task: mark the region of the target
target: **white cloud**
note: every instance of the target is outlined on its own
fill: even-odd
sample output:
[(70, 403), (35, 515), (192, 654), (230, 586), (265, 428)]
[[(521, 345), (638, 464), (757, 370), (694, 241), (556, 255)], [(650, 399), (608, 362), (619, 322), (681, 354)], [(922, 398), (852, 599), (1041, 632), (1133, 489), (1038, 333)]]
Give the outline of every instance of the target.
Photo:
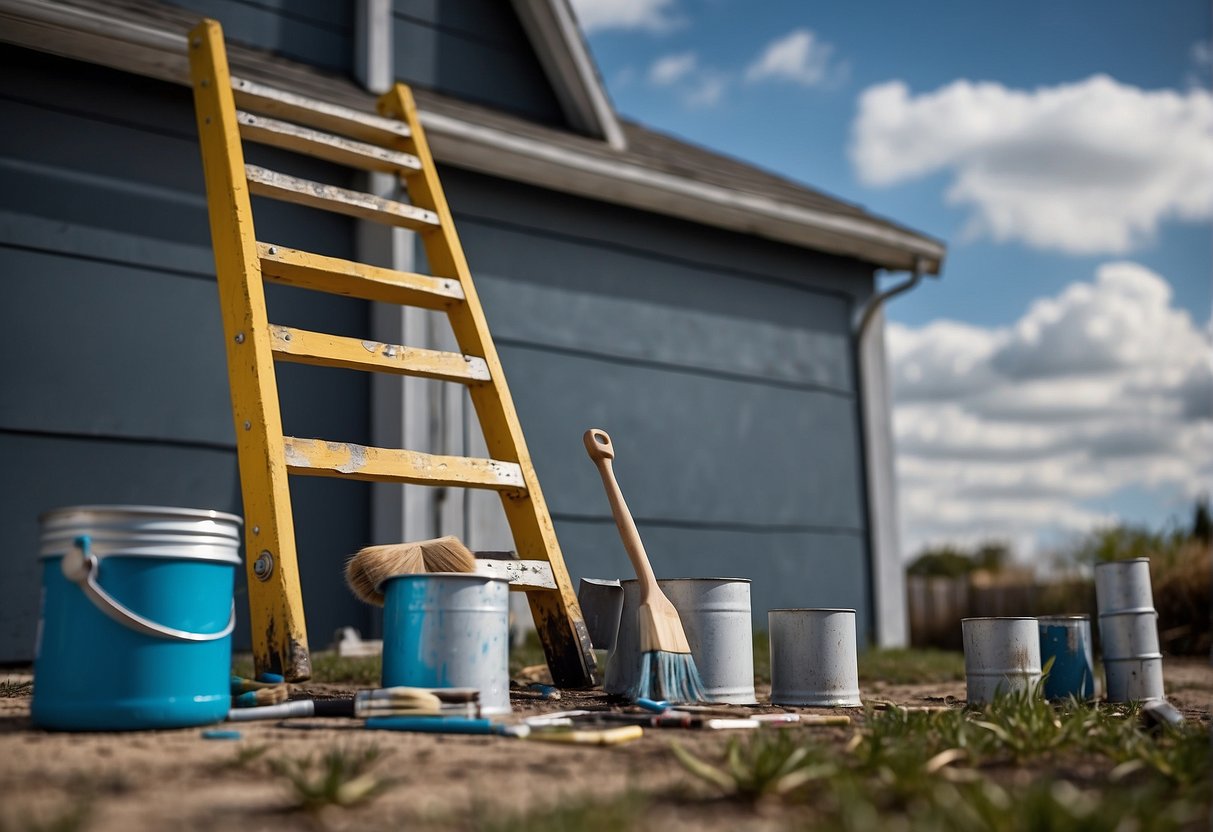
[(609, 29), (634, 30), (644, 30), (652, 32), (664, 32), (682, 25), (683, 19), (676, 11), (676, 0), (571, 0), (580, 27), (587, 33)]
[(697, 58), (694, 52), (686, 52), (664, 56), (658, 59), (651, 65), (648, 74), (648, 78), (651, 83), (661, 86), (668, 86), (684, 78), (697, 69)]
[(665, 55), (652, 63), (646, 76), (651, 85), (672, 89), (685, 107), (693, 109), (709, 108), (718, 104), (729, 86), (729, 77), (718, 70), (700, 65), (696, 54), (692, 51)]
[(807, 29), (797, 29), (771, 42), (745, 72), (745, 80), (752, 82), (771, 79), (789, 81), (808, 87), (818, 86), (832, 82), (838, 78), (843, 71), (842, 67), (831, 64), (834, 48), (831, 44), (820, 41), (813, 32)]
[(1055, 296), (1037, 300), (1016, 323), (987, 329), (939, 320), (918, 328), (889, 324), (888, 344), (896, 404), (894, 417), (905, 553), (911, 556), (927, 543), (967, 543), (994, 538), (1010, 540), (1029, 552), (1056, 535), (1083, 531), (1112, 518), (1098, 507), (1123, 489), (1134, 487), (1187, 500), (1213, 485), (1213, 330), (1197, 328), (1187, 313), (1173, 306), (1170, 286), (1161, 276), (1134, 262), (1112, 262), (1098, 268), (1094, 281), (1071, 284)]
[(871, 87), (860, 95), (849, 155), (863, 183), (882, 188), (945, 171), (953, 177), (946, 196), (950, 203), (972, 208), (968, 233), (988, 235), (999, 241), (1018, 240), (1038, 248), (1083, 254), (1127, 252), (1149, 240), (1161, 222), (1170, 218), (1195, 221), (1213, 218), (1213, 95), (1202, 89), (1145, 91), (1100, 75), (1082, 82), (1026, 91), (1009, 89), (1000, 84), (957, 81), (930, 93), (915, 95), (899, 80)]

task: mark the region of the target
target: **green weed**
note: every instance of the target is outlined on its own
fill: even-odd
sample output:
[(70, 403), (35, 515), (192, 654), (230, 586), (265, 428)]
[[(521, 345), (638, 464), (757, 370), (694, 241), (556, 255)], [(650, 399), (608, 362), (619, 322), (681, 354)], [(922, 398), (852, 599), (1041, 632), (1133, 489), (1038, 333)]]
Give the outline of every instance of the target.
[(641, 821), (649, 801), (638, 793), (627, 793), (619, 797), (607, 799), (591, 799), (572, 801), (547, 808), (502, 816), (500, 812), (474, 811), (469, 828), (474, 832), (613, 832), (643, 828)]
[(828, 777), (836, 773), (838, 766), (825, 760), (824, 750), (821, 746), (799, 743), (793, 739), (790, 731), (755, 731), (744, 743), (735, 738), (728, 743), (723, 764), (718, 766), (700, 759), (677, 743), (671, 745), (676, 758), (686, 770), (729, 795), (748, 802), (756, 802), (770, 796), (786, 795), (814, 780)]
[(372, 767), (382, 754), (377, 745), (371, 745), (360, 748), (333, 747), (317, 759), (310, 755), (304, 758), (275, 760), (270, 763), (271, 769), (290, 783), (299, 808), (312, 813), (328, 806), (351, 807), (368, 801), (383, 791), (390, 783), (372, 773)]
[(24, 681), (12, 679), (0, 680), (0, 698), (20, 698), (32, 695), (33, 685), (33, 681)]

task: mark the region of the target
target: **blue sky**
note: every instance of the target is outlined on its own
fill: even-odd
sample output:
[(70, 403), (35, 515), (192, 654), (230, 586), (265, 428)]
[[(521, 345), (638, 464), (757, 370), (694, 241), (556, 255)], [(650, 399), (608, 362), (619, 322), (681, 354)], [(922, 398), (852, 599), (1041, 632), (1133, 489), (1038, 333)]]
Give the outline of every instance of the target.
[(742, 0), (575, 0), (574, 4), (613, 103), (622, 115), (788, 176), (948, 242), (944, 274), (889, 305), (889, 351), (895, 389), (903, 534), (907, 553), (930, 542), (1005, 538), (1027, 553), (1041, 553), (1093, 526), (1116, 520), (1156, 524), (1189, 512), (1193, 497), (1213, 486), (1213, 425), (1208, 349), (1213, 259), (1213, 97), (1209, 93), (1211, 6), (1202, 0), (1143, 2), (944, 2), (840, 4)]

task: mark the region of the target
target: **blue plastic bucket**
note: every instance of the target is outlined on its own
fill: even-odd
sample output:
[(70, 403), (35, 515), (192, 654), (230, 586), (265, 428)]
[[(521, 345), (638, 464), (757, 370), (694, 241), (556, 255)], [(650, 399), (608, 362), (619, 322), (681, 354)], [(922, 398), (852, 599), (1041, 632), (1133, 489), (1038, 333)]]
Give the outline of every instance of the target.
[(224, 720), (230, 706), (231, 633), (235, 617), (233, 599), (235, 569), (240, 563), (240, 517), (216, 511), (138, 506), (87, 506), (54, 510), (41, 517), (42, 598), (35, 653), (32, 717), (35, 726), (55, 730), (128, 730), (188, 727)]
[(1042, 616), (1038, 618), (1042, 667), (1052, 659), (1052, 665), (1044, 681), (1043, 692), (1046, 699), (1056, 701), (1072, 697), (1085, 701), (1093, 699), (1095, 695), (1094, 667), (1090, 618), (1086, 615), (1061, 615), (1057, 616)]
[(382, 686), (451, 687), (472, 687), (479, 690), (481, 711), (487, 715), (510, 712), (509, 693), (509, 584), (507, 579), (462, 573), (401, 574), (385, 580)]

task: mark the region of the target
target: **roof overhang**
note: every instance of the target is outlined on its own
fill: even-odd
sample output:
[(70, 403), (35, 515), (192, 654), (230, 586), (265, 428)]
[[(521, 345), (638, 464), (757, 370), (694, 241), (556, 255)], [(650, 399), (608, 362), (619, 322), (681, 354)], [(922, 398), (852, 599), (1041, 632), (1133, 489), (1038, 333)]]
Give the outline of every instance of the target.
[[(826, 252), (860, 259), (886, 269), (938, 273), (947, 248), (942, 243), (872, 218), (814, 210), (765, 196), (680, 177), (620, 159), (580, 151), (423, 109), (420, 114), (436, 158), (441, 162), (495, 176)], [(41, 0), (0, 0), (0, 41), (186, 85), (189, 76), (185, 34), (89, 9)], [(564, 25), (554, 18), (543, 23), (542, 18), (568, 7), (561, 2), (534, 4), (544, 9), (530, 25)]]

